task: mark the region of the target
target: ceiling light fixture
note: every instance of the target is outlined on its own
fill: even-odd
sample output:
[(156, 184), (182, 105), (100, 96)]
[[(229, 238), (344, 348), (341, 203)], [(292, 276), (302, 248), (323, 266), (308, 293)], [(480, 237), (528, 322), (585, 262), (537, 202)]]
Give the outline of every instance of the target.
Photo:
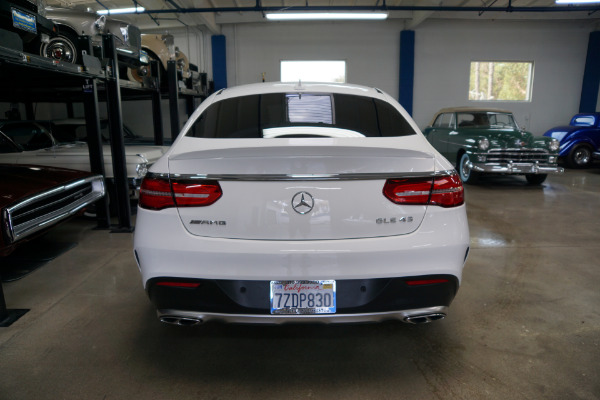
[(363, 13), (334, 13), (330, 12), (322, 13), (306, 13), (284, 12), (278, 13), (268, 13), (265, 15), (267, 19), (276, 21), (297, 20), (384, 20), (388, 18), (388, 13), (377, 12)]
[(600, 0), (556, 0), (556, 4), (585, 4), (600, 3)]
[(137, 13), (145, 11), (144, 7), (137, 6), (139, 7), (122, 8), (112, 9), (105, 10), (107, 9), (97, 11), (97, 14), (103, 15), (124, 14), (130, 14)]

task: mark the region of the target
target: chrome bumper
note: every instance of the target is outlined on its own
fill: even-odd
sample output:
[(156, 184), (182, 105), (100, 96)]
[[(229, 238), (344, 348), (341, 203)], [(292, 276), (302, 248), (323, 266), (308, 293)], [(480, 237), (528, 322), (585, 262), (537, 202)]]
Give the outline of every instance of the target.
[(477, 172), (511, 174), (545, 174), (552, 173), (556, 174), (564, 172), (564, 168), (558, 166), (540, 165), (539, 162), (525, 163), (515, 163), (511, 162), (507, 163), (482, 163), (474, 164), (473, 162), (469, 161), (466, 166), (471, 170)]
[(595, 152), (593, 154), (593, 158), (596, 159), (600, 159), (600, 151)]
[(323, 323), (327, 324), (342, 323), (355, 323), (378, 322), (389, 320), (398, 320), (409, 323), (424, 323), (444, 318), (448, 310), (448, 306), (435, 306), (416, 309), (375, 313), (353, 314), (324, 314), (302, 315), (282, 315), (228, 314), (206, 313), (178, 310), (157, 310), (157, 315), (160, 321), (178, 325), (194, 325), (205, 322), (214, 321), (229, 323), (254, 324), (312, 323)]

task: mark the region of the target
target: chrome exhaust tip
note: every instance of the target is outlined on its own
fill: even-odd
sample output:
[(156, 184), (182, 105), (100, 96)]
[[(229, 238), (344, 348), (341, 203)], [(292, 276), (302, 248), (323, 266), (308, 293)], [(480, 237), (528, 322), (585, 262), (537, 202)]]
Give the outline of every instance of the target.
[(430, 313), (432, 314), (428, 314), (414, 315), (406, 317), (403, 321), (407, 323), (414, 324), (424, 324), (443, 319), (447, 316), (443, 313)]
[(202, 323), (204, 321), (201, 319), (188, 317), (170, 316), (161, 316), (159, 319), (161, 322), (174, 325), (183, 326), (192, 326), (197, 325)]

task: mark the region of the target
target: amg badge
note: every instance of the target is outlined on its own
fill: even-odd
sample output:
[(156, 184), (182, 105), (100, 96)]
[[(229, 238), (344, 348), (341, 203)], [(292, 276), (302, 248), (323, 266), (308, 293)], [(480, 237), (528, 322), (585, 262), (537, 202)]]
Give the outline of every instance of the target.
[(208, 220), (192, 220), (191, 219), (190, 224), (209, 225), (220, 225), (222, 226), (226, 225), (226, 221)]
[(406, 217), (402, 217), (380, 218), (376, 219), (376, 223), (379, 224), (389, 224), (409, 222), (413, 222), (413, 218), (412, 216), (408, 216)]

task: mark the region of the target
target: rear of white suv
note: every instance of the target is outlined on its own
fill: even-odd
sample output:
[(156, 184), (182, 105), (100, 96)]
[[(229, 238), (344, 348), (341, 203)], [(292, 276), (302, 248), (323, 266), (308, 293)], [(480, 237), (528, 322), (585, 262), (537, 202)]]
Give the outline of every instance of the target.
[(152, 168), (142, 183), (134, 245), (136, 258), (148, 294), (162, 321), (186, 326), (209, 320), (256, 323), (313, 322), (359, 322), (395, 319), (416, 323), (443, 318), (459, 287), (462, 269), (468, 252), (469, 238), (462, 184), (452, 166), (429, 145), (405, 111), (382, 91), (351, 85), (301, 84), (251, 84), (221, 91), (208, 98), (193, 115), (172, 147)]

